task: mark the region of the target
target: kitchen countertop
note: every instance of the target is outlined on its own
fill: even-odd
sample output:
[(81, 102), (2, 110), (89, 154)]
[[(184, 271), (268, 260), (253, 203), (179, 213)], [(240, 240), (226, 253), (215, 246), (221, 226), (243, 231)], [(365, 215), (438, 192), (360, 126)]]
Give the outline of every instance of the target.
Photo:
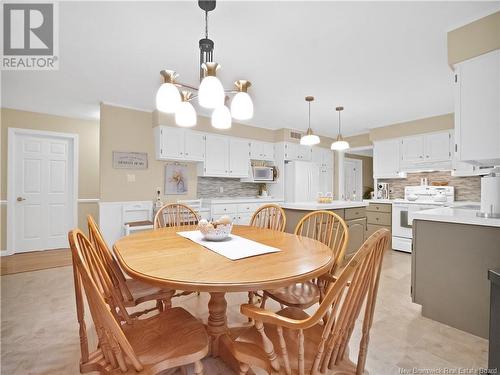
[(410, 220), (424, 220), (431, 221), (455, 223), (487, 226), (500, 227), (500, 218), (487, 218), (477, 217), (475, 213), (479, 210), (472, 209), (445, 207), (440, 207), (431, 209), (411, 212), (408, 214)]
[(226, 204), (249, 203), (272, 202), (279, 202), (284, 200), (282, 199), (271, 197), (260, 198), (256, 197), (235, 197), (233, 198), (229, 197), (227, 198), (209, 198), (203, 199), (203, 204)]
[(331, 203), (326, 203), (322, 204), (315, 202), (306, 202), (286, 203), (282, 203), (281, 207), (286, 209), (301, 210), (306, 210), (311, 211), (320, 210), (339, 209), (361, 207), (367, 207), (368, 203), (361, 201), (334, 201)]
[(365, 199), (362, 201), (369, 203), (378, 203), (387, 204), (391, 204), (393, 203), (395, 199)]

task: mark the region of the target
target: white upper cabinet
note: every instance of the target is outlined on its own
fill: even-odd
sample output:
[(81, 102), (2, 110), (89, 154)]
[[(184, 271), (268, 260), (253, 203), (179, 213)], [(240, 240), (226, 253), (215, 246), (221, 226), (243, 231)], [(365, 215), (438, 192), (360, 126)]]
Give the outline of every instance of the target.
[(404, 176), (400, 174), (399, 158), (401, 139), (389, 139), (387, 140), (375, 141), (373, 151), (373, 160), (374, 178), (401, 178)]
[(251, 159), (255, 160), (274, 161), (274, 144), (269, 142), (265, 142), (257, 141), (252, 140), (250, 146)]
[(467, 161), (482, 165), (500, 164), (500, 49), (491, 52), (460, 63), (455, 66), (454, 84), (455, 88), (455, 144), (456, 160)]
[(229, 177), (229, 137), (218, 135), (207, 134), (205, 137), (206, 138), (205, 147), (205, 159), (204, 176)]
[(229, 177), (239, 177), (243, 178), (249, 176), (250, 158), (250, 144), (248, 140), (232, 138), (229, 143)]
[(284, 143), (285, 150), (285, 160), (293, 160), (310, 161), (312, 156), (312, 146), (306, 146), (294, 143), (286, 142)]
[(204, 161), (205, 140), (203, 133), (181, 128), (163, 126), (159, 126), (154, 128), (155, 138), (155, 142), (156, 156), (157, 160), (174, 160), (197, 161)]
[(320, 168), (324, 167), (325, 168), (333, 168), (333, 153), (334, 152), (329, 149), (315, 146), (313, 146), (311, 152), (311, 161), (315, 162), (316, 163), (320, 166)]
[(420, 135), (416, 136), (406, 137), (401, 140), (401, 160), (405, 163), (409, 163), (422, 162), (424, 158), (424, 137)]
[(185, 158), (190, 160), (197, 161), (205, 161), (205, 134), (199, 132), (187, 130), (185, 134), (184, 145), (184, 154)]
[[(438, 132), (412, 136), (402, 138), (400, 151), (401, 155), (401, 170), (418, 168), (433, 165), (434, 167), (442, 169), (447, 167), (449, 169), (452, 158), (452, 139), (450, 131)], [(435, 163), (442, 163), (444, 162), (448, 163), (439, 165)]]

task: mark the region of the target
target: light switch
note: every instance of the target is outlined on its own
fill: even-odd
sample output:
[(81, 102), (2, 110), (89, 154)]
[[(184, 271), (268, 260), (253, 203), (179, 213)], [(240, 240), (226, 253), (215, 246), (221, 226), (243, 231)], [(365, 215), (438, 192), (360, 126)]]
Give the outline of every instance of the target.
[(135, 174), (127, 174), (127, 182), (135, 182), (136, 179), (134, 178), (136, 177)]
[(219, 189), (219, 193), (223, 193), (224, 191), (224, 190), (223, 186), (220, 186)]

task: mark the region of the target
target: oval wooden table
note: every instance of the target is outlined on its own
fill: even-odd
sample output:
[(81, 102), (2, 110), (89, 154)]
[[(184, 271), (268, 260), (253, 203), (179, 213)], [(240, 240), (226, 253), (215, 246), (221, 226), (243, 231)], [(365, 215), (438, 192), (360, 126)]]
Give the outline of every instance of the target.
[(180, 231), (196, 230), (196, 227), (183, 226), (160, 229), (132, 234), (117, 241), (113, 248), (119, 263), (128, 275), (145, 282), (167, 288), (189, 291), (209, 292), (211, 297), (208, 305), (209, 313), (207, 331), (211, 338), (211, 354), (216, 357), (221, 351), (220, 344), (227, 344), (230, 333), (227, 323), (225, 292), (246, 292), (277, 288), (312, 279), (329, 271), (333, 261), (331, 248), (315, 240), (286, 233), (246, 226), (233, 226), (233, 234), (280, 249), (281, 251), (238, 260), (231, 260), (176, 234)]

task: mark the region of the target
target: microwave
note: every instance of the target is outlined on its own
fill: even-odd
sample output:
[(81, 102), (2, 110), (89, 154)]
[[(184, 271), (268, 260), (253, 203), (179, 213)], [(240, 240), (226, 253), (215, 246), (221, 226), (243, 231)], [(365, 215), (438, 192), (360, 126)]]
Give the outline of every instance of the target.
[(273, 181), (274, 179), (274, 168), (272, 167), (260, 166), (254, 166), (252, 167), (253, 173), (253, 177), (254, 181)]

